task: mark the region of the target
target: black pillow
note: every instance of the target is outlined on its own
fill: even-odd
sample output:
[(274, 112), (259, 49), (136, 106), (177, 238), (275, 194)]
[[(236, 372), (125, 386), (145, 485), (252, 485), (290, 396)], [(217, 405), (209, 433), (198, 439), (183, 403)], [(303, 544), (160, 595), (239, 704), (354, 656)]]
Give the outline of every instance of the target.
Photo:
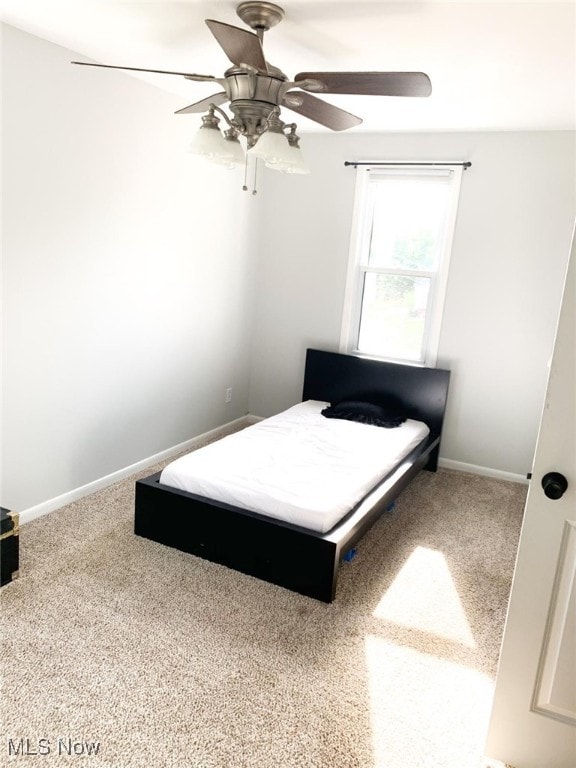
[(332, 404), (321, 411), (322, 415), (328, 418), (333, 418), (353, 421), (380, 427), (391, 428), (397, 427), (406, 421), (406, 416), (402, 414), (398, 406), (391, 403), (385, 406), (363, 401), (354, 401), (350, 400)]

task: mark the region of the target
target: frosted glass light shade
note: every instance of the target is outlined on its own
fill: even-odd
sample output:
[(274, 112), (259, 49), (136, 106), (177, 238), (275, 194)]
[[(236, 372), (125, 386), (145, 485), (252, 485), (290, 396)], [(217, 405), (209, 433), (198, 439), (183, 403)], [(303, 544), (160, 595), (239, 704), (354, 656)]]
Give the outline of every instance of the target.
[(289, 147), (285, 134), (271, 131), (267, 131), (259, 137), (257, 143), (248, 151), (254, 156), (263, 159), (268, 167), (274, 169), (281, 170), (279, 166), (289, 160)]
[(245, 161), (245, 154), (241, 144), (237, 137), (230, 137), (226, 136), (224, 140), (224, 151), (226, 154), (221, 157), (214, 158), (215, 161), (222, 164), (227, 168), (232, 169), (240, 165), (243, 165)]
[(227, 143), (218, 128), (203, 126), (197, 131), (189, 146), (189, 152), (196, 155), (200, 155), (213, 160), (218, 160), (226, 157), (230, 154), (226, 145)]
[(305, 163), (302, 151), (298, 146), (289, 145), (286, 161), (277, 165), (277, 169), (290, 174), (310, 174), (310, 169)]

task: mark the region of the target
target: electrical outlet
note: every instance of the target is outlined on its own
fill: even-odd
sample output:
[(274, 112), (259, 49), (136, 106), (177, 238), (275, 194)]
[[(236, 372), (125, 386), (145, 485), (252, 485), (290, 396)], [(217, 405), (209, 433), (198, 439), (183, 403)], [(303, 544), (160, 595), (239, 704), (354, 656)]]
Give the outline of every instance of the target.
[(232, 387), (228, 387), (225, 391), (225, 403), (230, 403), (232, 400)]

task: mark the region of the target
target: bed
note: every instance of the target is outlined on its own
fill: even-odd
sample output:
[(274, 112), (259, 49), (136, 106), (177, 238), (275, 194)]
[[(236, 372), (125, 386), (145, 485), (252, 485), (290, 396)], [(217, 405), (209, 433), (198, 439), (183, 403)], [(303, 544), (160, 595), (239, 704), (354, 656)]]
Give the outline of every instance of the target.
[[(193, 453), (148, 478), (136, 482), (135, 513), (135, 534), (226, 566), (324, 602), (334, 601), (340, 562), (421, 469), (436, 471), (450, 375), (446, 370), (403, 365), (308, 348), (306, 355), (302, 403), (273, 418)], [(372, 466), (373, 478), (347, 499), (346, 486), (327, 481), (327, 467), (307, 461), (307, 444), (311, 441), (312, 425), (323, 427), (324, 453), (337, 453), (326, 441), (338, 432), (344, 462), (346, 445), (358, 432), (371, 437), (361, 449), (352, 441), (348, 473), (344, 463), (336, 475), (355, 474), (354, 462)], [(388, 429), (337, 419), (327, 419), (319, 414), (327, 405), (350, 400), (370, 403), (400, 401), (406, 422), (397, 428)], [(332, 502), (341, 500), (344, 509), (337, 510), (310, 492), (308, 507), (302, 503), (307, 487), (294, 462), (283, 453), (285, 444), (296, 445), (306, 483), (316, 475), (331, 492)], [(403, 430), (410, 433), (404, 456), (384, 465), (379, 441), (398, 441)], [(230, 466), (230, 477), (217, 478), (218, 472), (212, 471), (211, 482), (188, 486), (188, 479), (201, 467)], [(246, 494), (243, 482), (246, 475), (253, 474), (259, 486), (263, 486), (269, 502)], [(267, 449), (258, 448), (259, 433), (268, 433)], [(269, 490), (269, 474), (280, 483), (278, 492)], [(178, 472), (188, 473), (179, 481)]]

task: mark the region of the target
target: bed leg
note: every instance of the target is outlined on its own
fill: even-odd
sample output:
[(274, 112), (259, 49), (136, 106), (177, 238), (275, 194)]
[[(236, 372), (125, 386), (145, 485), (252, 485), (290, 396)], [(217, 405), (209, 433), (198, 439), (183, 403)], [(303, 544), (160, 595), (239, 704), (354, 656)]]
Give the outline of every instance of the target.
[(424, 467), (424, 469), (432, 472), (436, 472), (438, 467), (439, 451), (439, 445), (429, 454), (428, 460)]
[(326, 603), (331, 603), (335, 599), (339, 565), (340, 563), (340, 550), (331, 543), (324, 542), (323, 546), (317, 551), (316, 555), (314, 568), (315, 572), (310, 574), (310, 580), (307, 588), (295, 590)]

